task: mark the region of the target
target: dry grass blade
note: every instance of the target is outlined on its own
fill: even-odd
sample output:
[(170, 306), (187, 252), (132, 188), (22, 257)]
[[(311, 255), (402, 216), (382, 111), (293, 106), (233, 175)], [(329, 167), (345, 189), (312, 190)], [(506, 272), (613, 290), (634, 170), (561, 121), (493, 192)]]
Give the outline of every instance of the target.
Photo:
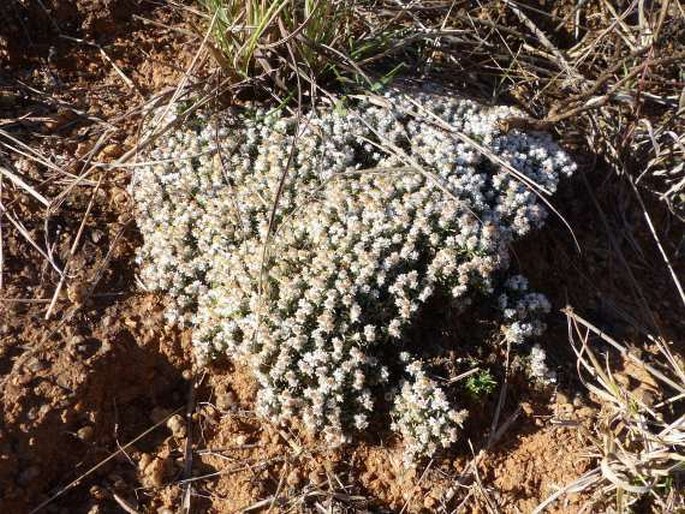
[(7, 218), (10, 222), (31, 246), (36, 249), (39, 253), (53, 268), (58, 273), (62, 275), (63, 271), (41, 246), (36, 242), (22, 222), (11, 214), (0, 201), (0, 214)]
[(144, 98), (142, 93), (133, 80), (128, 77), (124, 72), (99, 44), (79, 38), (76, 38), (62, 34), (60, 37), (66, 40), (88, 45), (97, 48), (105, 62), (111, 65), (114, 70), (118, 74), (129, 89), (136, 93), (137, 97)]
[(78, 230), (74, 238), (61, 276), (45, 315), (45, 320), (49, 319), (52, 313), (67, 276), (67, 275), (71, 261), (75, 254), (82, 237), (86, 222), (93, 207), (94, 201), (102, 183), (104, 175), (101, 175), (95, 188), (92, 193), (90, 200), (84, 214)]
[(634, 180), (629, 175), (628, 180), (635, 194), (642, 209), (643, 215), (649, 228), (651, 234), (656, 244), (660, 254), (669, 273), (676, 289), (678, 293), (683, 306), (685, 309), (685, 291), (677, 273), (675, 271), (660, 239), (657, 233), (655, 226)]
[[(4, 283), (4, 243), (3, 220), (1, 215), (0, 218), (0, 293), (2, 292)], [(3, 181), (1, 176), (0, 178), (0, 200), (1, 202), (3, 191)]]
[(668, 377), (651, 365), (647, 363), (630, 351), (623, 345), (577, 314), (571, 307), (567, 307), (563, 311), (566, 316), (572, 321), (582, 326), (598, 336), (607, 343), (617, 350), (624, 357), (632, 361), (639, 366), (642, 367), (653, 376), (681, 393), (685, 393), (685, 384), (682, 383)]
[(12, 172), (8, 169), (0, 165), (0, 173), (12, 182), (17, 186), (30, 194), (34, 198), (46, 207), (50, 207), (50, 202), (41, 194), (32, 187), (25, 181), (19, 176)]
[[(569, 340), (576, 355), (579, 374), (583, 382), (603, 407), (591, 431), (585, 433), (599, 459), (597, 467), (554, 494), (541, 503), (534, 512), (541, 512), (564, 494), (572, 492), (592, 493), (592, 501), (607, 508), (609, 504), (620, 513), (647, 495), (663, 511), (675, 511), (685, 506), (685, 497), (678, 490), (678, 472), (685, 468), (685, 416), (672, 416), (671, 406), (675, 402), (682, 401), (685, 390), (682, 365), (677, 362), (669, 351), (662, 351), (663, 364), (669, 375), (648, 364), (578, 315), (571, 308), (567, 308)], [(622, 358), (637, 365), (653, 379), (675, 389), (679, 393), (658, 404), (652, 405), (633, 391), (629, 391), (617, 379), (610, 363), (609, 355), (602, 361), (591, 346), (590, 335), (596, 336), (619, 351)], [(631, 378), (642, 383), (647, 380), (634, 373)], [(660, 389), (660, 394), (667, 395), (667, 389)], [(658, 348), (667, 348), (662, 341)]]
[(60, 489), (29, 512), (29, 514), (34, 514), (42, 510), (55, 500), (69, 491), (81, 483), (85, 479), (120, 454), (125, 452), (125, 450), (131, 447), (137, 442), (164, 424), (174, 415), (183, 409), (179, 408), (169, 414), (161, 420), (124, 445), (104, 459), (99, 462), (77, 478)]

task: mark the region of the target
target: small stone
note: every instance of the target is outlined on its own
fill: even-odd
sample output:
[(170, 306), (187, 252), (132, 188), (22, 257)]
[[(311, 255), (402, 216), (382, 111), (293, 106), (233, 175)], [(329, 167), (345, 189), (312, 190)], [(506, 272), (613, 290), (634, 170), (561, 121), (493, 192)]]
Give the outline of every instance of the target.
[(126, 490), (127, 486), (127, 482), (121, 476), (114, 474), (112, 474), (107, 477), (112, 481), (112, 486), (114, 490), (122, 491)]
[(99, 350), (101, 354), (105, 354), (110, 352), (112, 349), (112, 345), (110, 341), (106, 338), (102, 339), (100, 348)]
[(85, 340), (83, 336), (79, 335), (75, 335), (70, 338), (69, 343), (70, 345), (75, 347), (80, 345), (84, 343)]
[(428, 509), (433, 512), (436, 505), (436, 500), (430, 495), (429, 495), (424, 498), (423, 504), (424, 508)]
[(184, 420), (182, 416), (177, 414), (167, 420), (166, 425), (171, 431), (174, 438), (181, 439), (186, 437), (186, 425)]
[(144, 471), (150, 464), (152, 462), (153, 458), (150, 454), (146, 453), (142, 453), (138, 462), (138, 467), (140, 471)]
[(100, 242), (102, 240), (103, 236), (104, 235), (102, 231), (97, 230), (93, 230), (90, 235), (92, 242), (96, 244)]
[(286, 483), (291, 487), (295, 488), (301, 483), (302, 479), (302, 471), (298, 468), (294, 468), (288, 475), (286, 479)]
[(167, 463), (165, 459), (158, 458), (154, 458), (150, 464), (145, 467), (141, 481), (145, 487), (162, 487), (164, 484), (164, 479), (167, 468)]
[(68, 285), (67, 290), (67, 297), (72, 303), (76, 305), (80, 305), (84, 303), (87, 297), (89, 290), (89, 285), (80, 281), (79, 283), (72, 283)]
[(521, 408), (524, 413), (526, 416), (530, 416), (534, 415), (534, 409), (532, 405), (528, 402), (522, 402), (521, 404)]
[(94, 429), (91, 425), (87, 425), (82, 427), (77, 431), (77, 434), (78, 438), (85, 442), (92, 440), (94, 433)]
[(36, 357), (31, 357), (24, 366), (29, 370), (34, 373), (36, 373), (44, 369), (45, 367), (44, 363), (37, 358)]
[(589, 420), (594, 419), (595, 415), (595, 411), (591, 408), (586, 406), (582, 407), (575, 412), (576, 417), (579, 419), (587, 419)]
[(138, 324), (138, 320), (132, 317), (128, 317), (124, 319), (124, 323), (129, 329), (134, 330), (137, 328)]
[(322, 470), (318, 469), (311, 472), (309, 474), (308, 479), (309, 477), (309, 482), (313, 485), (319, 485), (325, 482), (325, 475)]
[(565, 393), (561, 391), (557, 391), (556, 396), (556, 403), (559, 405), (566, 405), (570, 403), (571, 403), (568, 395)]
[(648, 389), (644, 389), (638, 388), (633, 392), (639, 400), (643, 403), (648, 407), (652, 407), (656, 400), (656, 395), (653, 390)]
[(217, 394), (215, 402), (218, 409), (222, 411), (227, 411), (236, 407), (237, 401), (235, 394), (231, 391), (227, 391), (222, 394)]
[(122, 155), (123, 151), (120, 145), (115, 143), (113, 143), (105, 146), (102, 150), (100, 154), (101, 158), (108, 158), (115, 159)]

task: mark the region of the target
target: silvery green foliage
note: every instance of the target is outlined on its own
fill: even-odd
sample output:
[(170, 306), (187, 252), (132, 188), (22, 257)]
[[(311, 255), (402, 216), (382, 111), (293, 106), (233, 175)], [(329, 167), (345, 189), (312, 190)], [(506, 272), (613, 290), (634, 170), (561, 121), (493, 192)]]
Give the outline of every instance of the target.
[(505, 290), (499, 297), (499, 307), (502, 312), (505, 323), (503, 329), (506, 340), (511, 343), (519, 344), (531, 338), (542, 335), (547, 326), (543, 321), (544, 315), (549, 313), (551, 306), (546, 297), (539, 293), (529, 292), (529, 285), (527, 279), (519, 274), (509, 278), (505, 283)]
[(404, 352), (400, 357), (403, 362), (407, 363), (405, 368), (407, 377), (400, 385), (400, 391), (395, 397), (392, 413), (393, 420), (391, 428), (402, 436), (404, 443), (404, 454), (406, 463), (416, 462), (417, 458), (431, 455), (440, 448), (447, 448), (458, 439), (458, 430), (467, 415), (465, 411), (457, 412), (449, 403), (443, 389), (433, 380), (427, 376), (420, 361), (411, 359), (410, 355)]
[(139, 254), (142, 280), (150, 289), (168, 291), (175, 302), (169, 319), (194, 327), (194, 346), (201, 361), (221, 352), (249, 363), (259, 384), (258, 412), (280, 422), (298, 422), (311, 433), (322, 434), (329, 443), (341, 443), (352, 431), (365, 429), (376, 398), (390, 378), (388, 368), (398, 343), (422, 305), (438, 291), (451, 295), (458, 302), (467, 302), (474, 292), (492, 292), (495, 272), (507, 268), (509, 242), (543, 223), (546, 213), (533, 192), (481, 153), (438, 126), (426, 111), (474, 140), (550, 191), (555, 189), (559, 176), (573, 172), (572, 161), (546, 135), (499, 131), (497, 120), (521, 113), (507, 107), (487, 107), (439, 92), (411, 92), (411, 98), (394, 90), (381, 101), (358, 99), (344, 108), (323, 108), (297, 119), (278, 112), (259, 109), (228, 112), (218, 119), (196, 118), (192, 124), (160, 139), (148, 158), (154, 163), (136, 168), (131, 186), (144, 243)]
[[(539, 293), (530, 292), (528, 280), (520, 275), (514, 275), (507, 280), (504, 285), (504, 291), (500, 294), (498, 303), (504, 319), (502, 331), (507, 342), (519, 345), (533, 338), (541, 336), (547, 328), (543, 320), (546, 315), (550, 312), (551, 306), (547, 298)], [(546, 366), (546, 353), (539, 344), (534, 344), (531, 348), (526, 363), (526, 371), (529, 377), (542, 384), (549, 384), (556, 382), (556, 374)]]
[(532, 345), (532, 347), (528, 356), (526, 370), (529, 377), (539, 383), (545, 385), (553, 384), (556, 383), (557, 379), (556, 373), (552, 370), (550, 370), (547, 364), (547, 356), (545, 350), (538, 344)]

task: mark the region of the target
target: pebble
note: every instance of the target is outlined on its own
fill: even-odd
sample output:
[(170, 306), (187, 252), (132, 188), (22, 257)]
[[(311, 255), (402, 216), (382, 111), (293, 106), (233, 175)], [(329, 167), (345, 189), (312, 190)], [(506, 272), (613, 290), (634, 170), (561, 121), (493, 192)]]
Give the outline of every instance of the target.
[(171, 431), (174, 438), (179, 439), (185, 438), (187, 433), (186, 428), (185, 422), (182, 416), (177, 414), (167, 419), (166, 425)]
[(310, 471), (308, 478), (309, 478), (309, 482), (313, 485), (319, 485), (325, 482), (325, 474), (320, 470), (315, 470), (311, 472)]
[(590, 420), (595, 418), (596, 414), (596, 411), (589, 407), (583, 407), (579, 409), (578, 409), (575, 414), (578, 419), (586, 419)]
[(85, 442), (92, 440), (94, 433), (94, 429), (91, 425), (87, 425), (82, 427), (77, 431), (77, 434), (78, 438)]
[(44, 363), (37, 358), (36, 357), (32, 357), (26, 362), (25, 366), (27, 369), (34, 373), (36, 373), (44, 369), (45, 367)]
[(295, 488), (295, 487), (299, 486), (302, 481), (302, 471), (298, 468), (294, 468), (288, 475), (286, 479), (286, 483), (291, 487)]
[(138, 462), (138, 467), (140, 471), (144, 471), (150, 464), (152, 462), (153, 458), (150, 454), (146, 453), (142, 453)]
[(123, 150), (119, 144), (112, 143), (105, 146), (102, 150), (100, 154), (101, 158), (108, 158), (113, 159), (117, 158), (123, 154)]
[(566, 393), (559, 391), (557, 391), (556, 396), (556, 403), (559, 405), (565, 405), (571, 403), (569, 397)]
[(217, 394), (215, 402), (218, 409), (222, 411), (227, 411), (232, 409), (236, 407), (237, 401), (235, 394), (231, 391), (227, 391), (222, 394)]
[(97, 230), (93, 230), (90, 235), (92, 242), (96, 244), (100, 242), (102, 239), (104, 235), (102, 231)]
[(133, 317), (128, 317), (124, 319), (124, 323), (129, 329), (134, 330), (137, 328), (138, 324), (138, 320)]
[(166, 470), (166, 460), (159, 458), (154, 458), (150, 463), (143, 471), (142, 484), (147, 487), (162, 487), (164, 484), (164, 478)]
[(102, 354), (106, 354), (112, 350), (112, 346), (111, 342), (107, 339), (106, 338), (101, 341), (100, 351)]
[(424, 498), (423, 504), (424, 508), (428, 509), (432, 511), (433, 511), (436, 505), (436, 500), (430, 495), (429, 495)]
[(76, 305), (80, 305), (84, 303), (87, 297), (89, 290), (89, 285), (85, 283), (81, 282), (75, 282), (77, 283), (72, 283), (67, 286), (67, 297), (72, 303)]
[(107, 498), (107, 493), (105, 489), (98, 485), (93, 485), (89, 490), (89, 492), (90, 496), (96, 500), (103, 500)]
[(75, 347), (85, 342), (85, 338), (83, 336), (79, 335), (75, 335), (69, 339), (69, 344)]

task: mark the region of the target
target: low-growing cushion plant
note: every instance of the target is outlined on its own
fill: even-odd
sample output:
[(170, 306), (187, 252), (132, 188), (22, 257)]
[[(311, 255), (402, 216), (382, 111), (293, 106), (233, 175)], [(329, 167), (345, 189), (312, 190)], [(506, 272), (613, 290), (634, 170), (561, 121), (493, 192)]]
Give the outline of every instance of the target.
[[(246, 106), (212, 116), (197, 115), (181, 128), (159, 139), (144, 165), (135, 169), (130, 188), (137, 205), (137, 221), (145, 241), (139, 253), (141, 279), (148, 288), (168, 292), (173, 302), (168, 320), (192, 326), (195, 351), (201, 363), (220, 353), (247, 363), (259, 384), (258, 413), (324, 438), (328, 443), (339, 444), (367, 426), (378, 403), (388, 393), (395, 395), (392, 427), (405, 438), (408, 457), (424, 456), (455, 441), (463, 415), (422, 367), (421, 354), (407, 355), (403, 342), (406, 332), (428, 300), (438, 293), (465, 307), (475, 296), (494, 293), (509, 264), (509, 243), (545, 222), (546, 211), (525, 179), (553, 192), (560, 177), (575, 170), (570, 159), (546, 134), (499, 130), (501, 120), (520, 113), (509, 107), (486, 107), (440, 90), (392, 90), (383, 96), (356, 97), (295, 117), (282, 111)], [(542, 296), (526, 293), (526, 282), (511, 278), (501, 297), (492, 299), (503, 311), (508, 336), (514, 344), (541, 331), (537, 315), (550, 308)]]

